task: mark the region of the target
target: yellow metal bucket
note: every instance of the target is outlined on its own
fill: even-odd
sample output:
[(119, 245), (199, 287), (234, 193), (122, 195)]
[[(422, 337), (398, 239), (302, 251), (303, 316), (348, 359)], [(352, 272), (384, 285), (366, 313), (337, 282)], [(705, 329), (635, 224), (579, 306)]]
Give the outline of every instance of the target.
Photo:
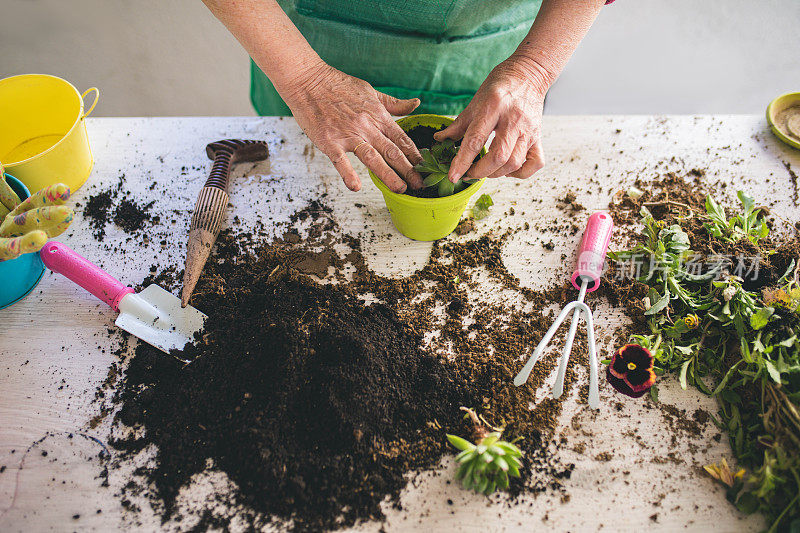
[[(27, 74), (0, 79), (0, 159), (8, 172), (18, 178), (33, 192), (55, 183), (66, 183), (74, 193), (87, 179), (93, 167), (93, 157), (89, 145), (84, 119), (93, 111), (99, 96), (98, 88), (90, 88), (81, 95), (75, 87), (65, 80), (54, 76), (37, 74)], [(95, 98), (88, 110), (84, 112), (84, 98), (94, 91)]]

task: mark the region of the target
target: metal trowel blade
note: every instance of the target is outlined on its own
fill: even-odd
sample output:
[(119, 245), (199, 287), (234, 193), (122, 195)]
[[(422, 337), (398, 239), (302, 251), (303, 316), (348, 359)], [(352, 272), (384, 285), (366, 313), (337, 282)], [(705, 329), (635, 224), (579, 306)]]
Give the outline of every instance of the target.
[(182, 350), (187, 343), (191, 343), (196, 332), (202, 329), (207, 316), (192, 306), (181, 307), (181, 300), (158, 285), (150, 285), (140, 292), (128, 294), (119, 303), (120, 314), (115, 322), (117, 326), (166, 353), (176, 350)]

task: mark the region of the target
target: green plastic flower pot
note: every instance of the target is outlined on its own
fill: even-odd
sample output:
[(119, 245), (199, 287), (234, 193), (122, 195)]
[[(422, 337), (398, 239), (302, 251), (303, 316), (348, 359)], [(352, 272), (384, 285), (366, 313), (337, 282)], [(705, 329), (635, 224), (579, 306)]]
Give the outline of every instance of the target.
[[(372, 171), (369, 171), (370, 178), (382, 193), (394, 226), (405, 236), (411, 239), (422, 241), (433, 241), (449, 235), (458, 224), (470, 198), (480, 189), (486, 178), (481, 179), (457, 194), (440, 198), (419, 198), (404, 194), (393, 193)], [(448, 125), (453, 122), (453, 118), (431, 114), (419, 114), (402, 118), (396, 121), (405, 132), (417, 126), (424, 126), (437, 128)], [(485, 155), (485, 147), (480, 154)]]

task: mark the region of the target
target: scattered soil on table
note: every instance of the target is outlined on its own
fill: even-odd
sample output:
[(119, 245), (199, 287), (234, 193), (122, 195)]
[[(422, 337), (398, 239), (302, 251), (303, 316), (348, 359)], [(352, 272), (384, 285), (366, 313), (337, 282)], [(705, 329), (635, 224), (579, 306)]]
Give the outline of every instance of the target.
[(93, 235), (98, 242), (102, 242), (105, 236), (107, 224), (112, 222), (119, 227), (126, 233), (133, 235), (142, 230), (147, 222), (157, 222), (159, 217), (152, 217), (149, 212), (155, 202), (153, 201), (143, 206), (127, 197), (122, 191), (125, 179), (123, 174), (116, 185), (110, 188), (89, 196), (83, 210), (83, 214), (93, 231)]
[(144, 424), (147, 440), (114, 443), (121, 448), (153, 443), (158, 447), (158, 466), (149, 474), (169, 515), (175, 496), (194, 474), (205, 470), (208, 458), (239, 486), (241, 502), (258, 511), (294, 520), (297, 528), (315, 530), (381, 516), (379, 504), (386, 495), (396, 498), (405, 483), (404, 472), (434, 466), (446, 451), (441, 426), (461, 430), (460, 405), (476, 405), (478, 388), (458, 376), (457, 369), (420, 350), (420, 336), (401, 322), (395, 312), (383, 305), (366, 306), (344, 290), (319, 284), (281, 266), (271, 256), (251, 257), (236, 268), (211, 269), (216, 282), (205, 286), (204, 309), (211, 310), (203, 342), (182, 352), (181, 357), (195, 360), (186, 367), (148, 347), (140, 347), (129, 368), (120, 419), (126, 425)]
[(790, 177), (792, 185), (793, 191), (793, 201), (796, 207), (798, 204), (799, 197), (798, 184), (798, 176), (792, 168), (790, 163), (784, 161), (783, 164), (787, 171)]
[(576, 201), (577, 196), (574, 192), (570, 191), (565, 194), (565, 196), (557, 200), (556, 207), (571, 216), (573, 216), (580, 212), (585, 210), (584, 206)]
[(469, 217), (460, 221), (454, 231), (457, 235), (462, 236), (467, 234), (475, 230), (475, 222), (473, 218)]
[(127, 233), (133, 233), (143, 228), (145, 223), (150, 217), (148, 212), (155, 202), (154, 201), (142, 206), (129, 199), (122, 199), (114, 212), (113, 222)]
[[(485, 236), (463, 243), (437, 241), (429, 262), (414, 275), (401, 279), (381, 277), (369, 269), (356, 239), (340, 233), (329, 209), (316, 201), (292, 218), (306, 230), (291, 229), (269, 246), (258, 245), (258, 236), (222, 234), (191, 302), (210, 316), (200, 341), (178, 355), (193, 362), (185, 365), (144, 344), (137, 347), (119, 389), (117, 423), (144, 429), (114, 439), (111, 444), (132, 460), (140, 450), (155, 444), (156, 461), (123, 491), (124, 496), (153, 487), (150, 498), (165, 520), (175, 517), (177, 493), (198, 473), (221, 469), (237, 486), (224, 510), (203, 508), (192, 511), (200, 528), (226, 527), (234, 517), (256, 527), (274, 517), (300, 531), (336, 528), (383, 516), (380, 505), (386, 498), (395, 505), (411, 474), (436, 467), (443, 456), (452, 453), (444, 434), (469, 435), (471, 429), (459, 407), (472, 407), (492, 425), (504, 425), (507, 438), (524, 437), (518, 444), (526, 452), (522, 480), (512, 480), (511, 496), (561, 489), (561, 480), (569, 477), (574, 465), (561, 463), (546, 447), (562, 404), (549, 398), (536, 402), (535, 392), (555, 366), (553, 360), (536, 366), (528, 386), (514, 387), (510, 380), (552, 319), (552, 313), (522, 312), (518, 305), (532, 301), (534, 310), (564, 296), (562, 286), (539, 292), (524, 288), (502, 263), (502, 245), (511, 234)], [(475, 302), (465, 288), (481, 285), (471, 274), (481, 269), (499, 286), (517, 295), (520, 304)], [(155, 274), (169, 288), (180, 273)], [(575, 342), (574, 358), (585, 358), (585, 343)], [(345, 244), (352, 250), (343, 256), (333, 250), (336, 244)], [(571, 367), (567, 377), (567, 391), (574, 385), (575, 374)], [(337, 284), (319, 284), (313, 277), (327, 276)], [(367, 306), (360, 296), (367, 294), (380, 301)]]
[(93, 234), (98, 241), (103, 241), (105, 234), (105, 226), (110, 218), (110, 213), (113, 203), (113, 197), (111, 191), (103, 191), (89, 197), (83, 211), (83, 214), (93, 231)]
[[(143, 449), (155, 450), (155, 462), (141, 469), (120, 495), (124, 499), (143, 491), (161, 516), (203, 529), (230, 527), (233, 520), (246, 521), (253, 529), (274, 519), (301, 531), (335, 528), (382, 517), (381, 502), (399, 505), (398, 496), (414, 473), (434, 469), (444, 455), (452, 454), (444, 434), (471, 434), (458, 407), (472, 407), (492, 425), (504, 425), (507, 438), (525, 437), (519, 444), (525, 452), (523, 479), (512, 482), (510, 502), (519, 494), (562, 490), (561, 480), (570, 476), (574, 465), (560, 463), (548, 446), (562, 408), (559, 401), (534, 397), (556, 365), (556, 358), (543, 358), (534, 369), (529, 385), (517, 388), (510, 382), (555, 316), (547, 307), (573, 299), (571, 285), (557, 283), (539, 291), (524, 286), (503, 264), (503, 245), (514, 232), (478, 236), (434, 242), (429, 262), (412, 275), (401, 278), (383, 277), (370, 269), (357, 240), (340, 232), (331, 210), (317, 201), (292, 216), (292, 228), (267, 247), (259, 235), (222, 233), (191, 302), (211, 317), (201, 340), (180, 355), (194, 361), (185, 366), (147, 346), (138, 346), (123, 378), (118, 378), (118, 410), (114, 446), (123, 452), (117, 466), (135, 458)], [(624, 241), (635, 242), (639, 210), (643, 204), (668, 225), (692, 212), (703, 213), (706, 190), (703, 170), (693, 170), (685, 175), (669, 174), (648, 182), (635, 182), (646, 193), (634, 202), (622, 193), (609, 206)], [(646, 288), (642, 283), (616, 280), (613, 266), (599, 291), (634, 320), (616, 333), (622, 339), (632, 332), (646, 332), (643, 316)], [(213, 494), (213, 504), (186, 509), (175, 502), (180, 489), (192, 485), (196, 474), (220, 470), (237, 485), (230, 494)], [(699, 436), (711, 417), (704, 410), (686, 414), (661, 403), (659, 408), (673, 435)], [(686, 225), (694, 249), (705, 255), (752, 252), (747, 242), (726, 246), (707, 237), (699, 216)], [(766, 280), (776, 280), (800, 248), (791, 240), (761, 264)], [(576, 387), (576, 369), (587, 365), (585, 334), (578, 334), (566, 378), (566, 398)], [(175, 288), (181, 272), (155, 269), (149, 279)], [(479, 295), (489, 282), (499, 299), (485, 299)], [(575, 199), (566, 195), (563, 204), (571, 212)], [(586, 402), (586, 386), (577, 390), (580, 401)], [(563, 344), (563, 337), (555, 337), (554, 350)], [(608, 461), (610, 451), (593, 457)], [(317, 283), (322, 277), (335, 285)]]

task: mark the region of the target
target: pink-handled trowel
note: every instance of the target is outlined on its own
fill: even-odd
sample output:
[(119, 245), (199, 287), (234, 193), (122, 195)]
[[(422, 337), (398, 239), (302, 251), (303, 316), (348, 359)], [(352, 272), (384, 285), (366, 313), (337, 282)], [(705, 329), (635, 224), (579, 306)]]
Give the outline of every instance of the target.
[(181, 300), (156, 284), (150, 285), (137, 294), (133, 288), (124, 285), (112, 276), (60, 242), (51, 241), (42, 248), (40, 254), (43, 263), (54, 272), (62, 274), (107, 304), (120, 313), (115, 322), (117, 326), (166, 353), (175, 350), (183, 349), (186, 344), (191, 342), (196, 332), (202, 329), (206, 316), (194, 307), (181, 307)]

